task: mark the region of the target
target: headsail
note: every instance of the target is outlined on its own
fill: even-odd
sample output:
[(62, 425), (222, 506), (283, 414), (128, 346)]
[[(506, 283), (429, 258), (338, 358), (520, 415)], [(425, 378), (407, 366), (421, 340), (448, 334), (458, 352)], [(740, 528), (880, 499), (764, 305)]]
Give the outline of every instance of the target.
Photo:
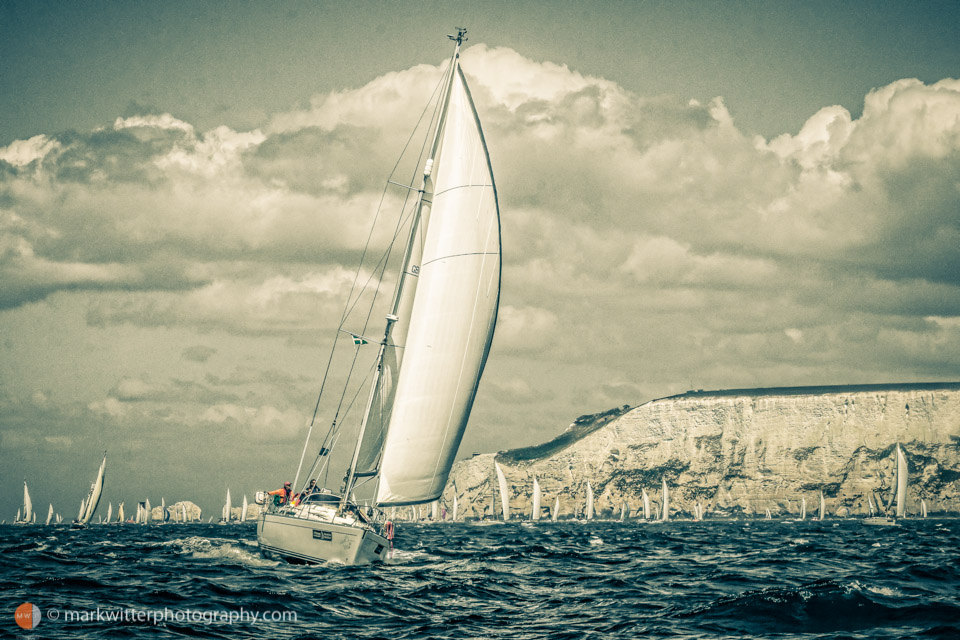
[[(416, 292), (412, 306), (383, 454), (377, 502), (380, 506), (424, 503), (439, 497), (445, 485), (470, 414), (493, 335), (497, 314), (500, 280), (500, 229), (497, 197), (487, 151), (477, 114), (457, 57), (454, 62), (436, 155), (427, 162), (420, 223), (423, 242), (421, 264), (417, 265)], [(406, 320), (400, 316), (397, 329)]]

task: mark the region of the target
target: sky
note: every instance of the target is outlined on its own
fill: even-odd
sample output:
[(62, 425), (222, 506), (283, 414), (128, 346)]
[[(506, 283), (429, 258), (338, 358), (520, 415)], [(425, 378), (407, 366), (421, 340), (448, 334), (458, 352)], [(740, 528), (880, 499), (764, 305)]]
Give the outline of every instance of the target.
[(440, 75), (456, 25), (470, 29), (461, 60), (482, 121), (499, 193), (504, 246), (499, 325), (459, 456), (537, 444), (558, 435), (578, 416), (694, 389), (960, 380), (960, 40), (960, 6), (955, 3), (702, 2), (533, 2), (50, 3), (8, 1), (0, 4), (0, 477), (0, 518), (13, 519), (27, 479), (35, 505), (73, 516), (107, 450), (106, 502), (192, 499), (212, 516), (229, 486), (234, 499), (293, 479), (342, 308), (387, 177)]

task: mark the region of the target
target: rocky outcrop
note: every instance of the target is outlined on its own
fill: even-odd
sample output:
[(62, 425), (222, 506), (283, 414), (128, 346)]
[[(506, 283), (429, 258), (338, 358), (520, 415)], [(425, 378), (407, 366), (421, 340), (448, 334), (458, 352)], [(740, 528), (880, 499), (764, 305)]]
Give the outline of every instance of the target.
[(761, 515), (769, 508), (774, 515), (796, 514), (803, 497), (811, 514), (823, 490), (829, 514), (861, 514), (867, 511), (867, 494), (873, 492), (883, 501), (889, 501), (895, 480), (894, 451), (898, 442), (905, 451), (909, 467), (908, 513), (916, 513), (923, 498), (930, 513), (960, 512), (960, 383), (925, 383), (919, 384), (789, 388), (690, 392), (580, 418), (558, 437), (537, 447), (474, 456), (455, 465), (441, 502), (449, 509), (456, 493), (463, 518), (490, 515), (495, 487), (494, 460), (500, 464), (511, 488), (510, 509), (529, 518), (534, 476), (541, 486), (544, 518), (559, 495), (561, 517), (569, 517), (583, 508), (586, 485), (590, 481), (599, 517), (618, 515), (624, 503), (634, 514), (641, 506), (641, 490), (645, 488), (653, 501), (659, 503), (661, 479), (665, 477), (670, 488), (671, 514), (690, 514), (698, 501), (713, 515)]

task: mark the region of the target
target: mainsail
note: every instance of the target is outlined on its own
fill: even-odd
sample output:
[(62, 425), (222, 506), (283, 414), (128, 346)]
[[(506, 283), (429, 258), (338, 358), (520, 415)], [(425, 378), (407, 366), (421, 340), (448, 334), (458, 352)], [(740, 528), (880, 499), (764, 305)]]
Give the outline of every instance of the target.
[(508, 486), (503, 472), (499, 464), (495, 462), (495, 468), (497, 476), (501, 501), (503, 520), (505, 521), (509, 520), (509, 507)]
[(540, 486), (536, 477), (534, 477), (533, 484), (532, 509), (531, 519), (535, 521), (539, 520), (540, 516), (541, 502), (541, 491)]
[(662, 487), (663, 501), (661, 515), (660, 519), (663, 521), (669, 520), (669, 495), (667, 483), (665, 478), (662, 478)]
[(29, 493), (26, 481), (24, 480), (23, 514), (23, 522), (31, 522), (33, 512), (32, 503)]
[(896, 487), (896, 518), (902, 518), (905, 516), (906, 506), (906, 496), (908, 476), (908, 471), (907, 462), (899, 444), (897, 446), (897, 468)]
[(592, 488), (589, 480), (586, 485), (586, 494), (585, 517), (588, 520), (592, 520), (594, 513), (594, 501)]
[[(441, 496), (467, 423), (492, 340), (497, 314), (501, 272), (499, 211), (493, 176), (479, 120), (457, 56), (452, 67), (446, 103), (432, 157), (424, 169), (424, 190), (416, 234), (423, 240), (419, 264), (407, 262), (415, 290), (409, 313), (405, 318), (404, 302), (412, 296), (399, 295), (393, 334), (404, 355), (397, 378), (383, 451), (377, 502), (381, 506), (426, 503)], [(387, 339), (382, 348), (381, 380), (386, 376), (389, 355), (398, 353)], [(384, 381), (378, 396), (388, 400), (391, 394), (383, 392)]]

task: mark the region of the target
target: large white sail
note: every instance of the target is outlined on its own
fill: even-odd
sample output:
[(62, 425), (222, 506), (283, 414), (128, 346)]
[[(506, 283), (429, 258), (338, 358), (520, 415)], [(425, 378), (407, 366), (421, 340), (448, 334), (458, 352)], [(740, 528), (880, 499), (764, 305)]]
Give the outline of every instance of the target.
[(503, 519), (505, 521), (509, 520), (509, 505), (508, 486), (503, 472), (499, 464), (495, 462), (495, 468), (498, 480), (499, 489), (501, 500)]
[(649, 520), (651, 515), (650, 500), (648, 495), (645, 489), (642, 489), (643, 515), (644, 520)]
[(908, 473), (907, 462), (899, 444), (896, 449), (897, 453), (897, 457), (896, 498), (896, 518), (902, 518), (905, 516), (906, 504), (906, 496), (908, 477)]
[(79, 520), (83, 524), (87, 524), (92, 518), (98, 506), (102, 493), (105, 477), (105, 471), (106, 455), (105, 453), (98, 471), (97, 477), (91, 488), (86, 500), (84, 509)]
[(669, 520), (669, 496), (668, 487), (665, 478), (662, 478), (662, 489), (663, 501), (661, 515), (660, 519), (663, 521)]
[(536, 477), (534, 477), (533, 484), (532, 510), (531, 514), (531, 518), (534, 522), (540, 519), (541, 501), (541, 491), (540, 486)]
[(592, 488), (589, 480), (586, 485), (586, 494), (585, 517), (587, 520), (591, 520), (594, 515), (594, 501)]
[(476, 111), (459, 64), (456, 60), (436, 157), (427, 174), (421, 219), (423, 245), (420, 265), (410, 265), (417, 281), (405, 343), (403, 353), (383, 454), (377, 501), (380, 506), (423, 503), (440, 497), (468, 420), (496, 324), (500, 279), (500, 230), (497, 197), (487, 152)]
[(31, 521), (33, 512), (32, 503), (29, 493), (26, 481), (24, 480), (23, 514), (23, 521), (27, 522)]

